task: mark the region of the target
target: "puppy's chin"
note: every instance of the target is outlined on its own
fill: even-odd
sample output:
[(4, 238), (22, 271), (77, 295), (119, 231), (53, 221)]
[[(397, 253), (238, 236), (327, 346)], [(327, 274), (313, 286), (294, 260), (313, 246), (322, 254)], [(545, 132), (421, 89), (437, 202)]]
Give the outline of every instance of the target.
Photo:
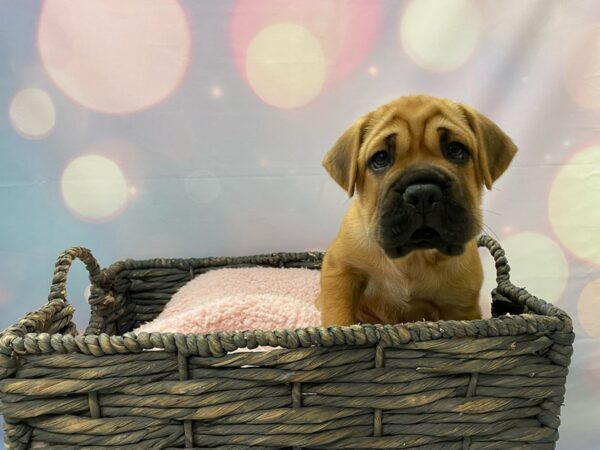
[(442, 237), (436, 230), (428, 227), (424, 227), (416, 230), (406, 239), (393, 242), (380, 243), (386, 255), (390, 258), (400, 258), (406, 256), (414, 251), (421, 250), (436, 250), (445, 255), (452, 256), (457, 256), (465, 252), (466, 247), (466, 243), (458, 242), (449, 242)]

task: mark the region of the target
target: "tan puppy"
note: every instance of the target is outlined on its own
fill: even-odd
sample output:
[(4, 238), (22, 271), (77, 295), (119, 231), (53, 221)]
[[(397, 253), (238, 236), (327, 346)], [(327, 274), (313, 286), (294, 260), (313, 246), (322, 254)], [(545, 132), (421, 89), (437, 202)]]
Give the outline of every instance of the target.
[(481, 316), (478, 300), (483, 274), (476, 243), (482, 224), (480, 206), (483, 187), (491, 188), (492, 184), (507, 168), (517, 150), (510, 138), (491, 121), (470, 107), (447, 100), (422, 95), (401, 98), (386, 104), (360, 118), (339, 138), (322, 163), (334, 180), (352, 196), (356, 194), (337, 236), (326, 252), (321, 273), (321, 293), (317, 301), (324, 326), (363, 323), (389, 324), (422, 320), (475, 319)]

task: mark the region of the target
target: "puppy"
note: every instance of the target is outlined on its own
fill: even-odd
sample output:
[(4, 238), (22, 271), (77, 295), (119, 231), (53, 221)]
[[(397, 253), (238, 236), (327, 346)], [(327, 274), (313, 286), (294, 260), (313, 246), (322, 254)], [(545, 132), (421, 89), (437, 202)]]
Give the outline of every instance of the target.
[(517, 150), (510, 138), (489, 119), (468, 106), (443, 99), (420, 95), (399, 98), (359, 118), (338, 140), (323, 160), (323, 165), (335, 181), (354, 199), (345, 216), (338, 234), (326, 252), (321, 271), (321, 292), (316, 302), (323, 326), (363, 323), (391, 324), (423, 320), (465, 320), (481, 318), (478, 298), (484, 276), (475, 241), (482, 225), (480, 206), (483, 187), (490, 189), (493, 182), (507, 169)]

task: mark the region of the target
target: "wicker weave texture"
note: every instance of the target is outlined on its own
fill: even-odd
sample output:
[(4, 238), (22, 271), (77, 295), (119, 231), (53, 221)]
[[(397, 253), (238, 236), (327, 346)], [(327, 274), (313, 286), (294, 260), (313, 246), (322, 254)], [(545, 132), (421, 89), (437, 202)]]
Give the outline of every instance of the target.
[[(499, 287), (493, 292), (495, 313), (512, 312), (489, 320), (424, 322), (386, 326), (365, 325), (291, 330), (224, 332), (204, 334), (128, 333), (134, 325), (156, 316), (175, 291), (189, 279), (214, 267), (255, 266), (320, 268), (321, 253), (264, 255), (255, 257), (178, 260), (123, 261), (101, 270), (87, 249), (73, 248), (59, 257), (48, 304), (3, 332), (0, 338), (0, 397), (5, 423), (5, 443), (8, 449), (24, 449), (46, 443), (47, 448), (134, 449), (198, 448), (241, 449), (553, 449), (558, 438), (559, 417), (574, 337), (570, 319), (563, 311), (510, 284), (508, 263), (500, 246), (484, 235), (479, 244), (488, 247), (496, 260)], [(66, 300), (66, 275), (75, 257), (87, 265), (92, 283), (92, 315), (86, 335), (76, 336), (71, 320), (73, 310)], [(281, 347), (267, 352), (234, 351), (259, 346)]]

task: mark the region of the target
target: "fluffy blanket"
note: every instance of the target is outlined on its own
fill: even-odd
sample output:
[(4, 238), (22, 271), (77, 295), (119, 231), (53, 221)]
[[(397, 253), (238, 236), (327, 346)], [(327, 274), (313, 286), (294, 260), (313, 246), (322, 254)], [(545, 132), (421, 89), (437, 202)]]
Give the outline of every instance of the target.
[(320, 325), (320, 315), (313, 303), (319, 292), (319, 271), (297, 268), (262, 268), (232, 268), (212, 270), (197, 277), (185, 285), (172, 297), (158, 317), (133, 331), (160, 332), (203, 333), (214, 331), (222, 331), (287, 328), (292, 329)]

